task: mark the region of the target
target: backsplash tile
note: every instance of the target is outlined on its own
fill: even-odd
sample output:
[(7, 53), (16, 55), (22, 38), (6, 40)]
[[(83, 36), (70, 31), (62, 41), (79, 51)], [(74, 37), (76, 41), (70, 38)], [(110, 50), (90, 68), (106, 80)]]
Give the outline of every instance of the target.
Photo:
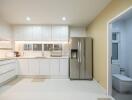
[[(24, 51), (23, 49), (23, 45), (25, 44), (20, 43), (16, 43), (15, 46), (15, 51), (17, 51), (21, 53), (19, 54), (23, 57), (29, 57), (42, 56), (51, 56), (51, 51), (32, 51), (34, 50)], [(62, 56), (69, 56), (70, 47), (68, 43), (66, 44), (62, 44)]]

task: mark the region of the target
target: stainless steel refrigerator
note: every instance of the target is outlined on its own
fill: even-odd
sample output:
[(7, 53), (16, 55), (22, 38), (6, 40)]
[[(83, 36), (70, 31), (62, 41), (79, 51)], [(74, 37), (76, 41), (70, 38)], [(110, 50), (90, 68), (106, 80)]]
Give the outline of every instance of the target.
[(77, 80), (75, 79), (80, 80), (92, 80), (93, 78), (93, 48), (92, 50), (93, 46), (93, 42), (92, 38), (80, 38), (74, 37), (76, 38), (71, 38), (71, 45), (70, 60), (70, 77), (71, 81), (73, 79)]

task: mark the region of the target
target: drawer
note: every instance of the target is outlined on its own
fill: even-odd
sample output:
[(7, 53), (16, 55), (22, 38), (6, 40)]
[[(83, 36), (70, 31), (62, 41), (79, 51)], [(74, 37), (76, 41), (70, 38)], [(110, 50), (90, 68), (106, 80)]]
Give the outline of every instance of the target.
[(16, 70), (11, 70), (13, 71), (10, 71), (4, 74), (0, 75), (0, 83), (4, 82), (15, 76), (16, 76)]
[(16, 62), (16, 60), (12, 59), (10, 60), (0, 61), (0, 66), (7, 64)]
[(11, 70), (16, 70), (16, 63), (12, 63), (8, 64), (0, 66), (0, 75), (5, 73)]

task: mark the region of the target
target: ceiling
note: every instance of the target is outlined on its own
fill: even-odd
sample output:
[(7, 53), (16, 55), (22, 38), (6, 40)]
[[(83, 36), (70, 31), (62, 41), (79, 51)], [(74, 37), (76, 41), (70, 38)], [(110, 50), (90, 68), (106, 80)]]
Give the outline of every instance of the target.
[[(11, 24), (65, 24), (81, 26), (88, 25), (101, 11), (105, 7), (109, 4), (111, 0), (0, 0), (0, 14), (5, 20)], [(28, 15), (31, 19), (32, 20), (28, 22), (27, 23), (26, 18)], [(64, 16), (68, 19), (66, 21), (62, 21), (62, 17)]]

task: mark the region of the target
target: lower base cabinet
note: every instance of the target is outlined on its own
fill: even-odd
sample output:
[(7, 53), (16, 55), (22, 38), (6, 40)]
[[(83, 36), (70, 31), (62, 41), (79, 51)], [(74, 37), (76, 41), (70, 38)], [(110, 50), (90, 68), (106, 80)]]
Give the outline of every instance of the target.
[[(0, 84), (1, 84), (11, 79), (17, 75), (17, 69), (15, 68), (17, 68), (16, 64), (16, 60), (12, 60), (8, 61), (9, 60), (5, 61), (0, 61)], [(2, 64), (1, 65), (1, 63), (2, 63)]]
[(39, 60), (35, 59), (28, 59), (28, 61), (29, 67), (28, 65), (29, 69), (29, 75), (39, 75)]
[(19, 69), (18, 73), (19, 71), (18, 75), (28, 75), (37, 76), (35, 75), (40, 76), (64, 76), (68, 77), (69, 67), (69, 63), (68, 58), (59, 58), (61, 59), (57, 58), (56, 59), (54, 58), (48, 58), (50, 59), (46, 58), (48, 59), (18, 59), (18, 65)]
[(60, 69), (59, 63), (59, 59), (51, 59), (50, 64), (50, 71), (51, 75), (60, 75), (59, 70), (60, 72), (59, 67)]
[(50, 60), (48, 59), (40, 59), (39, 64), (40, 62), (39, 67), (39, 71), (40, 69), (39, 74), (40, 75), (50, 75)]
[(67, 59), (60, 59), (60, 75), (68, 76), (69, 75), (68, 71), (69, 73), (69, 60)]
[(28, 65), (29, 67), (28, 63), (28, 59), (18, 59), (18, 75), (29, 75), (29, 68)]

